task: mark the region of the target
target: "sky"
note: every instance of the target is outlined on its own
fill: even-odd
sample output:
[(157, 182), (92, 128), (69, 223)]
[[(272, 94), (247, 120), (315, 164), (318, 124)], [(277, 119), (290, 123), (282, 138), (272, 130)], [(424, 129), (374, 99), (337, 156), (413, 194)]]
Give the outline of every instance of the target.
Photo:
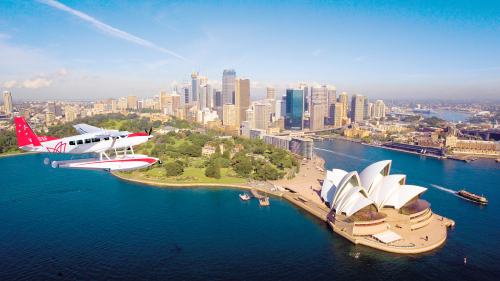
[(213, 85), (220, 86), (223, 70), (229, 68), (235, 69), (237, 76), (250, 78), (252, 100), (265, 98), (267, 86), (275, 86), (277, 96), (284, 94), (286, 88), (298, 87), (298, 83), (329, 85), (341, 93), (366, 95), (370, 99), (404, 99), (408, 98), (441, 99), (500, 99), (500, 1), (383, 1), (203, 1), (59, 0), (1, 0), (0, 5), (0, 90), (12, 92), (13, 99), (95, 100), (135, 95), (139, 98), (151, 98), (161, 90), (171, 91), (190, 77), (192, 71), (208, 76)]

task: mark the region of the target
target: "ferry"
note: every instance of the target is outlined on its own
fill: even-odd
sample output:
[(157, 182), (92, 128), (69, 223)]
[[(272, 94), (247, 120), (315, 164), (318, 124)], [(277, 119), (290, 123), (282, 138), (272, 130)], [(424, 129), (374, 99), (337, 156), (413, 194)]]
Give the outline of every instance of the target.
[(457, 192), (458, 195), (466, 199), (473, 201), (477, 203), (483, 204), (485, 205), (489, 203), (485, 197), (476, 195), (463, 190)]

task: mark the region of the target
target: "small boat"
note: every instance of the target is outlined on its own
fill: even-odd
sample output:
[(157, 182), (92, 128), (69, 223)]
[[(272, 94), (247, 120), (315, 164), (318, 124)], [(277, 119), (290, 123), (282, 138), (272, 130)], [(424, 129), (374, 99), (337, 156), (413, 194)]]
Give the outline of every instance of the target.
[(485, 197), (476, 195), (463, 190), (457, 192), (458, 195), (468, 200), (485, 205), (489, 203)]
[(250, 200), (251, 197), (246, 193), (242, 194), (244, 195), (240, 194), (239, 195), (240, 199), (244, 201)]
[(264, 197), (264, 198), (259, 199), (259, 202), (260, 206), (269, 206), (269, 199), (268, 197)]

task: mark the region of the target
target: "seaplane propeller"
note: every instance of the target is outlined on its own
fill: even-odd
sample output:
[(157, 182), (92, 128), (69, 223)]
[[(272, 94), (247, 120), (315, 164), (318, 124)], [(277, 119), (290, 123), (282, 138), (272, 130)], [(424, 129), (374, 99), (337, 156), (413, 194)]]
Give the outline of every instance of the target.
[(152, 132), (152, 126), (149, 131), (149, 133), (147, 129), (145, 129), (146, 134), (148, 134), (150, 136)]

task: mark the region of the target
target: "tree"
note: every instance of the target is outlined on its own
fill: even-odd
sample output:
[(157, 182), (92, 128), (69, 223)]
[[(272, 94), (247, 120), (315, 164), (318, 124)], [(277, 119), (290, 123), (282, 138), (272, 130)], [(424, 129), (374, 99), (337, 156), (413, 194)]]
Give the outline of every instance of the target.
[(222, 155), (222, 158), (226, 159), (230, 159), (230, 152), (229, 150), (225, 150)]
[(188, 155), (192, 157), (200, 157), (202, 154), (202, 147), (197, 145), (190, 145), (186, 147), (183, 154), (186, 155)]
[(205, 171), (205, 176), (212, 178), (221, 179), (220, 168), (218, 161), (218, 159), (216, 159), (213, 164), (210, 164)]
[(165, 165), (166, 171), (166, 177), (175, 176), (181, 175), (184, 171), (183, 167), (178, 163), (176, 162), (171, 162)]
[(231, 161), (233, 168), (238, 175), (243, 176), (247, 176), (252, 172), (253, 168), (253, 166), (250, 160), (242, 153), (238, 152), (233, 158)]

